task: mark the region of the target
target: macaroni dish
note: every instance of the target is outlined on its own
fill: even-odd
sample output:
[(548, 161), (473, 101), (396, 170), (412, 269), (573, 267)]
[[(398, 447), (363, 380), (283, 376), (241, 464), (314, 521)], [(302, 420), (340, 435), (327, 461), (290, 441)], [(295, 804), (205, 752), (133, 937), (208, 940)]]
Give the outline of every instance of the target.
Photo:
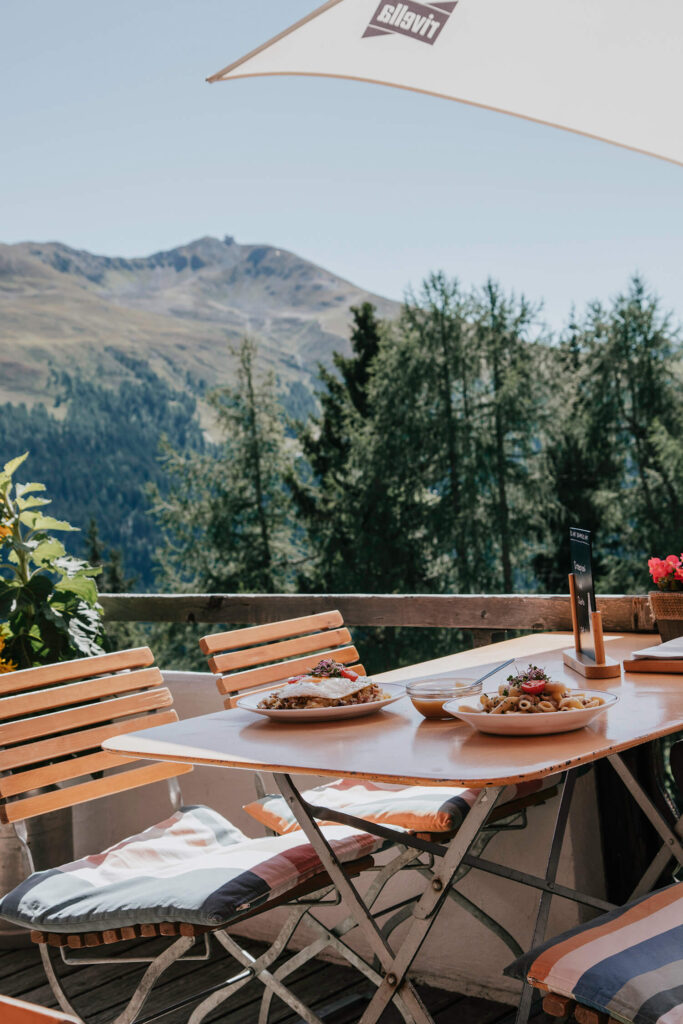
[(533, 714), (552, 713), (587, 709), (601, 706), (606, 703), (602, 697), (586, 695), (580, 692), (566, 689), (565, 683), (552, 682), (543, 670), (531, 665), (526, 672), (509, 676), (505, 683), (501, 684), (496, 695), (480, 694), (480, 708), (462, 705), (458, 709), (464, 712), (481, 712), (489, 714)]

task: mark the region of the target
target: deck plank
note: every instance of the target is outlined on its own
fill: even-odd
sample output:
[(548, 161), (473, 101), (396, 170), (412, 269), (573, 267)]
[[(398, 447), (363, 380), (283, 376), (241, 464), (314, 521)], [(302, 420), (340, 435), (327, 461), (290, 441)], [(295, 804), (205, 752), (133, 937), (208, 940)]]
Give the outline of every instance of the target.
[(0, 949), (0, 990), (2, 980), (6, 977), (11, 976), (19, 971), (23, 971), (40, 964), (40, 957), (37, 946), (31, 944), (24, 947), (15, 949)]
[[(313, 1007), (326, 1024), (356, 1024), (372, 994), (373, 986), (350, 967), (317, 960), (300, 967), (288, 980), (298, 997)], [(115, 964), (98, 967), (64, 967), (56, 955), (58, 968), (66, 976), (66, 987), (76, 1006), (87, 1018), (89, 1024), (108, 1024), (124, 1006), (144, 968), (140, 965)], [(210, 961), (173, 965), (161, 980), (143, 1011), (144, 1016), (187, 997), (215, 984), (239, 969), (223, 950), (215, 949)], [(419, 993), (438, 1024), (501, 1024), (509, 1024), (515, 1018), (510, 1006), (489, 1000), (461, 996), (456, 993), (419, 985)], [(37, 947), (15, 950), (0, 950), (0, 992), (51, 1007), (56, 1005), (44, 976)], [(263, 986), (253, 980), (207, 1018), (208, 1024), (256, 1024)], [(278, 999), (273, 999), (270, 1024), (297, 1024), (298, 1015)], [(164, 1024), (185, 1024), (193, 1006), (185, 1006), (163, 1017)], [(399, 1024), (401, 1017), (391, 1006), (382, 1017), (382, 1024)], [(145, 944), (137, 940), (116, 948), (131, 951)], [(244, 942), (245, 946), (256, 956), (264, 947), (252, 942)], [(546, 1024), (545, 1015), (537, 1014), (534, 1024)]]

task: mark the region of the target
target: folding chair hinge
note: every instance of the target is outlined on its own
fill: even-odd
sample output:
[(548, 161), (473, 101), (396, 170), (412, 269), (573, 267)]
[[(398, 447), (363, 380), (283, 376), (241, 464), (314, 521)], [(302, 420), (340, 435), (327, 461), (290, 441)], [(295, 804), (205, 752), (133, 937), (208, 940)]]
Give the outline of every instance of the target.
[(439, 895), (444, 891), (444, 882), (440, 877), (436, 876), (431, 879), (431, 888), (434, 894), (424, 907), (416, 905), (413, 911), (413, 916), (422, 920), (427, 920), (434, 916), (441, 908), (441, 899)]

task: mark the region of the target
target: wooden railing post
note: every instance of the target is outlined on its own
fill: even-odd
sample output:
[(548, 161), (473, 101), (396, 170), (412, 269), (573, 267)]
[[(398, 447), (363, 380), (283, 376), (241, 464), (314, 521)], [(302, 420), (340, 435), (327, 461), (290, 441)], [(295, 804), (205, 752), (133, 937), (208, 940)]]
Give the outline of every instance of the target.
[(471, 629), (472, 643), (474, 648), (485, 646), (493, 642), (493, 631), (485, 629)]

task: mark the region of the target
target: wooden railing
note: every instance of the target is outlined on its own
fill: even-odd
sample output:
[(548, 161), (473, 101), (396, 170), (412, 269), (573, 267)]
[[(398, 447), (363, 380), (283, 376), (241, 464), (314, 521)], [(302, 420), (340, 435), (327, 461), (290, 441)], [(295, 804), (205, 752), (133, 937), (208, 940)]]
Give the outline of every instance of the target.
[[(151, 622), (217, 623), (235, 625), (258, 624), (334, 608), (339, 609), (348, 626), (402, 626), (428, 628), (453, 628), (471, 631), (476, 646), (490, 642), (494, 633), (510, 630), (529, 631), (571, 631), (570, 599), (564, 595), (382, 595), (346, 594), (117, 594), (100, 596), (106, 619), (114, 621)], [(646, 595), (603, 595), (597, 597), (598, 610), (602, 611), (605, 632), (650, 632), (656, 629)]]

